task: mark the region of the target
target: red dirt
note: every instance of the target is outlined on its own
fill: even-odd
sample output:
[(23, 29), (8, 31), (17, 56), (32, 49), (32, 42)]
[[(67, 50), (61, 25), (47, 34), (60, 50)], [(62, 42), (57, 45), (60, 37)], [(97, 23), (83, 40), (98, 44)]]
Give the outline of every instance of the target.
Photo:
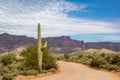
[(45, 75), (41, 76), (35, 76), (24, 79), (15, 79), (18, 80), (120, 80), (120, 75), (117, 75), (115, 72), (115, 74), (111, 72), (104, 71), (92, 69), (82, 64), (75, 63), (71, 62), (66, 62), (58, 61), (58, 64), (60, 68), (60, 72), (55, 74), (51, 74), (46, 76)]

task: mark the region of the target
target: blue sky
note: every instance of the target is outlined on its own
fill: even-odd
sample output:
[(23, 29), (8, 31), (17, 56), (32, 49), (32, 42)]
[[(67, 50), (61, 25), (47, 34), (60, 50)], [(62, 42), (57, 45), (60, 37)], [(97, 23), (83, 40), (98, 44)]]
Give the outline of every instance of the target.
[(120, 0), (66, 0), (69, 1), (78, 3), (82, 3), (80, 2), (85, 3), (90, 7), (87, 7), (86, 12), (84, 13), (79, 13), (78, 11), (77, 15), (73, 12), (75, 14), (71, 14), (78, 17), (84, 17), (92, 19), (103, 20), (110, 20), (111, 22), (112, 19), (116, 19), (120, 17), (119, 13), (120, 15), (120, 8), (119, 10), (120, 4)]
[(87, 42), (96, 42), (103, 41), (120, 42), (120, 0), (0, 0), (0, 33), (8, 33), (18, 35), (25, 35), (36, 38), (37, 33), (36, 32), (37, 27), (37, 23), (40, 22), (42, 27), (42, 37), (46, 37), (63, 36), (63, 35), (67, 36), (71, 36), (71, 38), (79, 40), (83, 40)]

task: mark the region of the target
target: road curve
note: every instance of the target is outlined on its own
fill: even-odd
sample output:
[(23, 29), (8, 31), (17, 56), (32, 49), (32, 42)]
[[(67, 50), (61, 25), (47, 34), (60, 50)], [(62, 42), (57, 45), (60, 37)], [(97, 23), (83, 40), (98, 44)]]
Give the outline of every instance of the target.
[(97, 70), (95, 70), (81, 64), (70, 62), (66, 62), (58, 61), (58, 65), (60, 66), (60, 72), (56, 74), (51, 75), (42, 77), (40, 78), (34, 79), (37, 80), (120, 80), (120, 76), (118, 76), (110, 72), (103, 71)]

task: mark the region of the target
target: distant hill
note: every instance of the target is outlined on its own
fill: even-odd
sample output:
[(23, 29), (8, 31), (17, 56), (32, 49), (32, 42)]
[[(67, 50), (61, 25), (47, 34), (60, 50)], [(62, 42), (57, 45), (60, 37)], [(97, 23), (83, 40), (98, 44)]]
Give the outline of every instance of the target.
[(81, 54), (93, 54), (91, 55), (96, 54), (104, 54), (102, 53), (107, 54), (120, 54), (120, 52), (118, 52), (106, 49), (86, 49), (88, 50), (83, 50), (70, 53), (71, 57), (72, 55), (77, 56)]
[(89, 48), (98, 49), (102, 49), (103, 48), (115, 51), (120, 51), (120, 42), (87, 42), (89, 43), (85, 43), (85, 49), (91, 49)]
[[(48, 37), (49, 42), (50, 46), (49, 45), (50, 49), (50, 52), (55, 53), (68, 53), (82, 50), (91, 49), (91, 48), (98, 49), (104, 49), (102, 48), (116, 51), (120, 51), (120, 43), (108, 42), (93, 42), (85, 43), (84, 41), (74, 40), (72, 39), (68, 36), (62, 36), (60, 37)], [(37, 44), (37, 40), (36, 39), (32, 37), (28, 37), (23, 35), (12, 35), (5, 33), (1, 34), (0, 35), (0, 52), (12, 51), (13, 50), (18, 50), (18, 51), (23, 49), (24, 47), (28, 47), (27, 46), (32, 44), (35, 45)], [(43, 42), (44, 42), (46, 38), (43, 38)]]
[(90, 54), (95, 53), (99, 54), (97, 53), (101, 54), (103, 53), (106, 54), (117, 54), (117, 52), (111, 50), (105, 49), (86, 49), (88, 50), (84, 50), (83, 53), (89, 53), (87, 54), (92, 53)]
[(34, 45), (36, 44), (36, 39), (35, 39), (31, 37), (27, 37), (23, 35), (17, 36), (19, 35), (12, 35), (5, 33), (1, 34), (0, 35), (0, 52), (4, 52), (13, 50), (20, 47), (25, 47), (31, 44), (35, 44)]

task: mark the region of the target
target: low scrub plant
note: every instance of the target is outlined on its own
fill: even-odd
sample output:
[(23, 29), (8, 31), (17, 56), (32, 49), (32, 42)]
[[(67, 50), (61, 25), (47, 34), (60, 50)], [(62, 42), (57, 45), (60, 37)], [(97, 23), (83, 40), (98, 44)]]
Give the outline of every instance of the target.
[(100, 68), (112, 71), (112, 70), (116, 71), (120, 71), (120, 54), (109, 54), (101, 53), (103, 54), (96, 53), (94, 54), (90, 53), (92, 54), (88, 53), (90, 54), (83, 54), (85, 53), (78, 55), (78, 57), (74, 58), (73, 59), (74, 55), (70, 56), (70, 61), (72, 61), (85, 64), (91, 66), (91, 67)]
[(14, 76), (13, 74), (8, 73), (6, 74), (2, 77), (2, 80), (13, 80)]
[(16, 55), (13, 53), (10, 53), (2, 55), (1, 59), (2, 57), (1, 62), (1, 63), (6, 66), (14, 62), (15, 60), (16, 62)]
[[(24, 64), (27, 70), (28, 69), (33, 69), (38, 70), (38, 66), (37, 53), (37, 47), (35, 46), (29, 46), (26, 50), (21, 53), (21, 54), (24, 58)], [(48, 70), (52, 68), (56, 68), (56, 62), (55, 58), (51, 56), (48, 52), (49, 51), (44, 50), (46, 51), (43, 51), (43, 64), (42, 62), (43, 66), (42, 64), (43, 68), (44, 69)]]
[(39, 71), (32, 69), (33, 70), (29, 70), (24, 72), (26, 76), (27, 75), (36, 75), (40, 72)]
[(103, 64), (104, 64), (104, 60), (103, 59), (99, 57), (95, 57), (95, 59), (94, 57), (90, 63), (90, 66), (98, 68)]

